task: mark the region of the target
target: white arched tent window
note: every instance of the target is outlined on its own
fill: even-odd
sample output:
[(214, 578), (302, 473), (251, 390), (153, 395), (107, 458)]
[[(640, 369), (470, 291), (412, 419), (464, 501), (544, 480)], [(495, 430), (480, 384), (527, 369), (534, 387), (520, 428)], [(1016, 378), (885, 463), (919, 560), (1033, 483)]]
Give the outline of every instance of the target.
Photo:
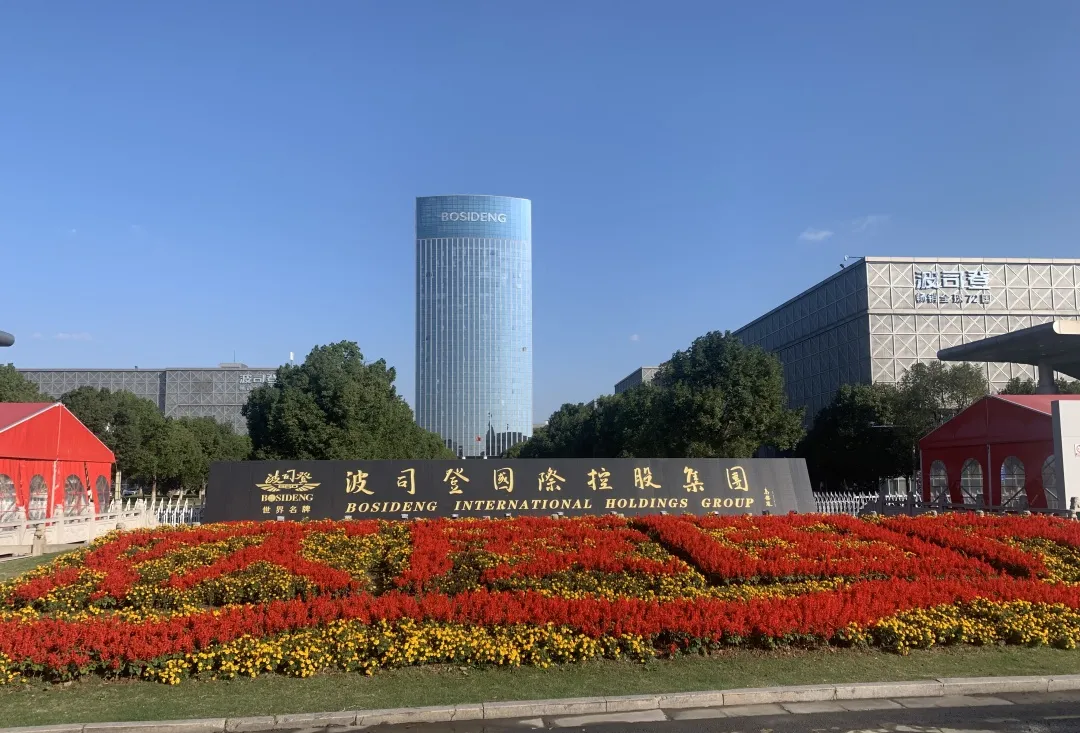
[(1015, 456), (1009, 456), (1002, 463), (1000, 471), (1001, 487), (1001, 504), (1002, 508), (1025, 509), (1028, 505), (1025, 487), (1026, 481), (1026, 474), (1023, 462)]
[(1042, 467), (1042, 476), (1044, 492), (1048, 509), (1066, 509), (1064, 496), (1058, 481), (1056, 454), (1046, 457)]
[(64, 490), (64, 498), (63, 511), (65, 516), (75, 516), (81, 514), (86, 506), (87, 500), (86, 489), (78, 475), (72, 474), (65, 479)]
[(21, 518), (17, 501), (16, 491), (14, 482), (11, 477), (5, 474), (0, 474), (0, 521), (13, 521)]
[(970, 458), (963, 465), (961, 476), (961, 490), (962, 500), (965, 505), (980, 506), (984, 504), (983, 475), (980, 463), (975, 458)]
[(102, 475), (96, 477), (95, 485), (96, 503), (95, 508), (98, 513), (109, 511), (112, 501), (112, 490), (108, 479)]
[(49, 488), (43, 476), (39, 475), (34, 475), (31, 480), (30, 485), (30, 489), (28, 513), (28, 519), (33, 520), (41, 520), (46, 518), (48, 507), (48, 500)]
[(937, 460), (932, 463), (930, 471), (930, 484), (931, 492), (930, 499), (933, 504), (938, 505), (942, 505), (951, 503), (951, 498), (949, 493), (947, 469), (943, 461)]

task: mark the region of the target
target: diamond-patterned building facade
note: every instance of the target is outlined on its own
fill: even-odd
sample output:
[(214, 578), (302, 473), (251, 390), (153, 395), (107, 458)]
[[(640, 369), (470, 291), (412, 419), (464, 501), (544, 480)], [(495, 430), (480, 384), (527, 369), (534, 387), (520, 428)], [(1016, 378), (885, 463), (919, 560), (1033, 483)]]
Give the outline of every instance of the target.
[(276, 381), (277, 368), (252, 368), (242, 364), (230, 364), (212, 368), (127, 369), (84, 370), (80, 369), (19, 369), (21, 373), (44, 393), (56, 399), (77, 388), (87, 386), (131, 393), (154, 402), (164, 415), (172, 417), (211, 417), (234, 428), (239, 434), (246, 434), (247, 428), (241, 409), (252, 389)]
[[(1080, 260), (1046, 259), (901, 258), (867, 257), (849, 266), (735, 332), (747, 344), (759, 345), (777, 354), (783, 365), (789, 401), (792, 407), (806, 406), (809, 418), (829, 403), (838, 388), (845, 383), (897, 383), (914, 363), (935, 360), (937, 350), (1061, 318), (1080, 318)], [(1035, 377), (1035, 367), (1013, 364), (979, 363), (991, 386), (999, 391), (1013, 377)]]

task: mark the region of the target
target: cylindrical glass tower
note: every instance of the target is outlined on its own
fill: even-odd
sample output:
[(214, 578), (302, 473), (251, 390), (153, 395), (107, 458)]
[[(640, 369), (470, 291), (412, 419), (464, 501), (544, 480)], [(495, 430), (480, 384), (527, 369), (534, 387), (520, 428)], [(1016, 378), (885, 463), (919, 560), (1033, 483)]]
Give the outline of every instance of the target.
[(481, 195), (449, 195), (418, 198), (416, 203), (417, 301), (416, 357), (416, 415), (419, 425), (442, 436), (447, 446), (461, 457), (497, 456), (512, 445), (531, 436), (533, 408), (531, 251), (531, 201), (519, 198)]

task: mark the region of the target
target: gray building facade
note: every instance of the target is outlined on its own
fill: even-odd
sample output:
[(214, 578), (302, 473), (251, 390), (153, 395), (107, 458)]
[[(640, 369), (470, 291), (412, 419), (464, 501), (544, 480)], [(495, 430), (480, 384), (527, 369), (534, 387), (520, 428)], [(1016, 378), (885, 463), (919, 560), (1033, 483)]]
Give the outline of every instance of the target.
[[(914, 363), (934, 361), (938, 350), (1060, 318), (1080, 317), (1080, 260), (995, 258), (911, 258), (865, 257), (734, 332), (745, 344), (758, 345), (777, 354), (782, 363), (790, 406), (806, 406), (809, 418), (829, 403), (840, 385), (847, 383), (897, 383)], [(1013, 377), (1035, 377), (1034, 367), (1014, 364), (979, 363), (992, 387), (999, 390)]]
[(247, 428), (241, 409), (252, 389), (265, 384), (274, 384), (277, 368), (253, 368), (243, 364), (223, 364), (215, 368), (113, 369), (19, 369), (20, 373), (46, 394), (57, 399), (76, 388), (87, 386), (131, 393), (154, 402), (164, 415), (171, 417), (211, 417), (234, 428), (239, 434), (246, 434)]
[(658, 367), (640, 367), (624, 378), (617, 383), (614, 388), (614, 393), (619, 394), (639, 385), (651, 382), (660, 368)]
[(532, 291), (531, 262), (531, 201), (521, 198), (479, 195), (451, 195), (416, 198), (416, 420), (420, 426), (440, 435), (448, 447), (461, 457), (495, 456), (532, 435), (533, 421)]

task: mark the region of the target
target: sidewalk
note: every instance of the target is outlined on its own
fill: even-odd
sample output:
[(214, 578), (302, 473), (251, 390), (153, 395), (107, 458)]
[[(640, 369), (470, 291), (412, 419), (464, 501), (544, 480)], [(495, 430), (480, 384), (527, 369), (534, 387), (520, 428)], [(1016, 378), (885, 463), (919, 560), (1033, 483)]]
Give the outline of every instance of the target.
[(629, 723), (654, 721), (871, 710), (892, 708), (959, 707), (1013, 704), (1006, 698), (989, 696), (1022, 693), (1080, 692), (1080, 675), (1057, 676), (950, 678), (906, 682), (837, 684), (684, 693), (485, 703), (385, 710), (366, 710), (255, 717), (56, 725), (0, 729), (0, 733), (114, 733), (121, 731), (156, 733), (223, 733), (334, 727), (367, 727), (387, 724), (519, 719), (525, 728), (574, 727), (599, 723)]

